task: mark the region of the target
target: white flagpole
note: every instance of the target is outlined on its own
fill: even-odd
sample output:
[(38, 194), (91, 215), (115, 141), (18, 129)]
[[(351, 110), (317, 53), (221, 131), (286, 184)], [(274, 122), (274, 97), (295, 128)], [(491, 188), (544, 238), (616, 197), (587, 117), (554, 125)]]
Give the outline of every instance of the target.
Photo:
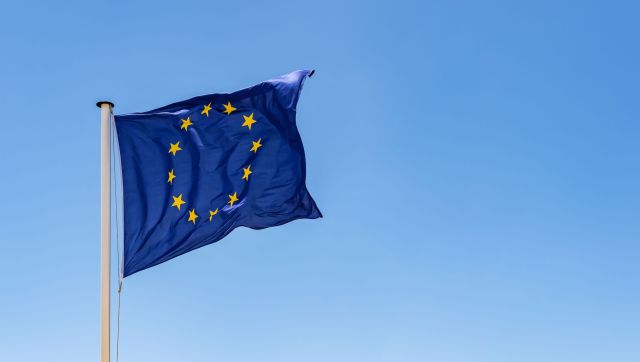
[(100, 146), (101, 158), (101, 295), (101, 362), (110, 362), (110, 274), (111, 270), (110, 266), (111, 238), (111, 186), (110, 161), (111, 147), (110, 122), (113, 103), (106, 101), (101, 101), (96, 104), (101, 110), (101, 142)]

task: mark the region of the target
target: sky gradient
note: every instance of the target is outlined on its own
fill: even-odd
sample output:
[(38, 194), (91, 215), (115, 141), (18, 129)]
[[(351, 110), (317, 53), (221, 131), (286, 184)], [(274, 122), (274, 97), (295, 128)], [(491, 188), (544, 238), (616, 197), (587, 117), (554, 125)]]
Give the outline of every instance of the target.
[(638, 5), (630, 1), (485, 1), (303, 2), (121, 1), (56, 3), (30, 0), (0, 3), (0, 104), (2, 124), (0, 242), (3, 257), (0, 266), (0, 360), (85, 362), (99, 359), (99, 112), (94, 103), (104, 98), (115, 103), (115, 113), (143, 111), (202, 94), (233, 91), (297, 69), (314, 68), (318, 72), (306, 82), (298, 107), (298, 125), (307, 153), (307, 186), (325, 217), (259, 231), (239, 229), (221, 241), (132, 276), (124, 284), (120, 349), (121, 361), (276, 361), (436, 361), (441, 362), (640, 361), (640, 147)]

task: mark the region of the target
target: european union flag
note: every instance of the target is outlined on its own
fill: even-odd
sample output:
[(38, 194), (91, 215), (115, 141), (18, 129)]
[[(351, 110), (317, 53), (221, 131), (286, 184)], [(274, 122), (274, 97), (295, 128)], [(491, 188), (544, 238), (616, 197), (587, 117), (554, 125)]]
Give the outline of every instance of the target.
[(318, 218), (322, 216), (305, 185), (305, 157), (302, 142), (296, 126), (296, 106), (303, 83), (311, 71), (298, 71), (233, 93), (201, 96), (146, 112), (120, 115), (115, 116), (122, 166), (124, 210), (124, 276), (130, 275), (221, 239), (238, 226), (260, 229), (283, 224), (299, 218)]

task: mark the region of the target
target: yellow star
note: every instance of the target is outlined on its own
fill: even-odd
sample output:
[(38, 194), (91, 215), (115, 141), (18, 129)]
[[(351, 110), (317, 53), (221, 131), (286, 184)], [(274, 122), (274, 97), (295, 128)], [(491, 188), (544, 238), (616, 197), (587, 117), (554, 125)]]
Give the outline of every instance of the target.
[(170, 144), (170, 148), (169, 153), (172, 153), (174, 157), (178, 151), (182, 150), (179, 146), (179, 142), (178, 140), (175, 144), (171, 143)]
[(242, 178), (243, 179), (247, 181), (248, 181), (249, 175), (253, 172), (250, 169), (251, 165), (250, 164), (247, 168), (243, 168), (244, 174)]
[(227, 113), (225, 114), (230, 115), (234, 110), (235, 112), (236, 108), (232, 106), (230, 102), (226, 103), (228, 104), (223, 104), (223, 105), (225, 109), (223, 112), (223, 113)]
[(209, 220), (211, 222), (214, 216), (217, 215), (218, 211), (218, 209), (217, 207), (215, 211), (211, 211), (211, 210), (209, 211), (210, 215)]
[(257, 153), (258, 148), (262, 147), (261, 141), (261, 137), (256, 143), (256, 141), (252, 141), (253, 146), (252, 147), (250, 151), (254, 151), (252, 152)]
[(190, 117), (186, 118), (188, 119), (181, 119), (182, 122), (181, 129), (185, 129), (183, 130), (188, 131), (188, 127), (194, 124), (190, 121)]
[(208, 112), (210, 111), (212, 107), (211, 106), (211, 101), (208, 105), (204, 105), (204, 108), (202, 112), (201, 113), (202, 115), (206, 115), (208, 118)]
[(193, 210), (189, 211), (189, 215), (188, 222), (192, 222), (194, 225), (196, 221), (196, 218), (198, 218), (198, 216), (195, 212), (195, 209), (191, 209)]
[(173, 180), (177, 177), (174, 175), (174, 171), (173, 168), (170, 172), (169, 170), (168, 177), (168, 183), (172, 184)]
[(247, 126), (251, 131), (251, 128), (252, 124), (256, 123), (256, 120), (253, 119), (254, 114), (252, 112), (251, 115), (248, 117), (243, 115), (245, 122), (241, 125), (243, 126)]
[(181, 193), (178, 197), (174, 196), (172, 196), (174, 201), (173, 202), (172, 207), (176, 206), (179, 211), (181, 206), (181, 205), (185, 204), (185, 201), (182, 200), (182, 195)]
[(230, 200), (228, 203), (231, 207), (232, 207), (235, 202), (238, 201), (237, 194), (235, 191), (233, 195), (228, 195)]

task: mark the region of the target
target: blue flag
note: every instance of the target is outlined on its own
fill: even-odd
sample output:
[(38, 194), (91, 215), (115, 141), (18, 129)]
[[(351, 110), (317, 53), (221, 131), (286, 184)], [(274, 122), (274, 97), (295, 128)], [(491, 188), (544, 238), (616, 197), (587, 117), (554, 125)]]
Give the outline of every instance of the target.
[(303, 83), (311, 71), (299, 71), (232, 93), (201, 96), (146, 112), (120, 115), (115, 116), (122, 166), (124, 210), (124, 277), (221, 239), (238, 226), (260, 229), (283, 224), (301, 218), (318, 218), (322, 216), (305, 185), (305, 157), (302, 142), (296, 126), (296, 106)]

